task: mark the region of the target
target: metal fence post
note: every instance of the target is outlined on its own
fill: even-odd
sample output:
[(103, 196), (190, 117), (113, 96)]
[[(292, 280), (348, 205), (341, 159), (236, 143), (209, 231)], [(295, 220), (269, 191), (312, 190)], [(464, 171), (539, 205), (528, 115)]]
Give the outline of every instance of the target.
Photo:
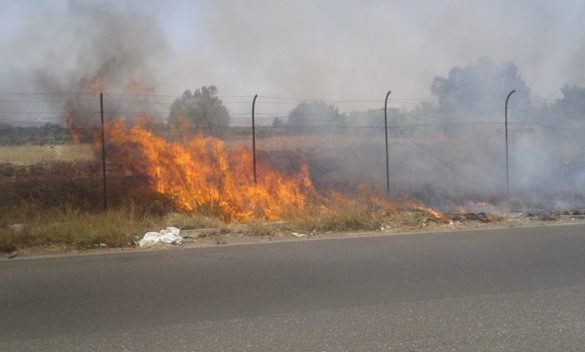
[(508, 136), (508, 103), (511, 95), (517, 91), (513, 90), (512, 89), (507, 96), (505, 104), (505, 139), (506, 161), (506, 190), (507, 200), (509, 200), (510, 196), (509, 175), (509, 169)]
[(386, 95), (385, 99), (384, 110), (384, 121), (385, 141), (385, 145), (386, 167), (386, 190), (388, 194), (390, 192), (389, 171), (389, 161), (388, 140), (388, 131), (387, 110), (387, 105), (389, 96), (391, 93), (390, 89)]
[(253, 99), (252, 106), (252, 139), (253, 159), (253, 174), (254, 184), (258, 183), (257, 182), (256, 163), (256, 151), (255, 130), (255, 105), (258, 95), (256, 94)]
[(100, 110), (101, 132), (101, 136), (102, 158), (102, 169), (103, 191), (103, 201), (104, 211), (107, 211), (108, 208), (107, 193), (106, 166), (106, 152), (104, 124), (104, 119), (103, 96), (103, 92), (100, 92)]

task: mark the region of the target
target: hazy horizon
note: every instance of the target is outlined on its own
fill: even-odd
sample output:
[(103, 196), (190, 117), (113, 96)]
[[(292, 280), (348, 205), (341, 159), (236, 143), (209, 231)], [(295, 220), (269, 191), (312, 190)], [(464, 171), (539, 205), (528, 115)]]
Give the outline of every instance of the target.
[[(239, 2), (235, 1), (200, 2), (178, 1), (128, 2), (92, 1), (3, 2), (0, 26), (0, 50), (5, 53), (0, 66), (0, 87), (3, 92), (39, 90), (34, 82), (9, 82), (11, 77), (42, 73), (57, 80), (92, 72), (92, 54), (106, 47), (114, 58), (120, 50), (123, 58), (138, 59), (159, 94), (179, 94), (184, 90), (212, 84), (218, 87), (222, 96), (259, 94), (303, 98), (340, 99), (348, 98), (369, 99), (383, 97), (385, 90), (392, 89), (394, 99), (426, 99), (431, 97), (429, 88), (435, 76), (446, 76), (452, 67), (472, 65), (481, 57), (489, 57), (499, 63), (513, 61), (534, 95), (550, 98), (560, 97), (560, 88), (564, 83), (585, 85), (585, 72), (578, 67), (585, 57), (585, 34), (579, 21), (585, 14), (585, 4), (575, 1), (527, 1), (512, 3), (501, 1), (444, 1), (440, 3), (428, 0), (415, 2), (401, 1), (371, 1), (356, 3), (349, 1), (300, 1), (281, 3), (266, 1)], [(123, 33), (99, 39), (99, 24), (106, 25), (113, 14), (131, 33), (142, 36), (137, 58), (132, 56), (134, 38)], [(134, 76), (141, 71), (125, 73)], [(130, 38), (130, 43), (119, 42)]]

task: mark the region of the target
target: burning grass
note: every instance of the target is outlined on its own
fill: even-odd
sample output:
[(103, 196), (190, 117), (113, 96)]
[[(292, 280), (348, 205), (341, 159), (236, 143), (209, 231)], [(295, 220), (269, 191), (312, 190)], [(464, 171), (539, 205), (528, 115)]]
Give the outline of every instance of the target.
[(258, 164), (258, 177), (261, 182), (255, 183), (251, 173), (252, 155), (249, 150), (225, 150), (223, 141), (216, 137), (201, 135), (197, 135), (184, 142), (172, 142), (158, 136), (139, 125), (130, 126), (118, 119), (111, 122), (107, 128), (109, 140), (113, 141), (113, 162), (121, 169), (125, 169), (130, 172), (147, 175), (149, 184), (153, 190), (170, 197), (180, 209), (194, 211), (216, 216), (225, 220), (246, 220), (254, 218), (261, 218), (269, 220), (283, 218), (289, 213), (304, 209), (307, 204), (307, 196), (314, 190), (308, 174), (308, 168), (305, 163), (300, 169), (286, 173), (263, 164)]
[[(109, 170), (115, 170), (117, 176), (109, 179), (110, 210), (101, 213), (88, 199), (99, 199), (99, 183), (72, 187), (70, 169), (62, 166), (51, 172), (62, 176), (58, 184), (45, 181), (41, 184), (47, 189), (30, 192), (33, 188), (21, 184), (6, 191), (21, 200), (18, 206), (0, 209), (0, 251), (8, 252), (29, 247), (68, 248), (120, 247), (133, 246), (133, 241), (145, 232), (173, 225), (180, 228), (225, 227), (229, 223), (245, 224), (245, 234), (264, 237), (291, 231), (315, 233), (369, 231), (392, 228), (398, 230), (420, 229), (432, 224), (448, 224), (454, 222), (449, 216), (411, 197), (394, 200), (389, 199), (382, 190), (362, 185), (350, 192), (333, 189), (317, 189), (311, 179), (308, 164), (302, 160), (292, 168), (277, 167), (266, 160), (260, 160), (258, 164), (258, 183), (254, 182), (251, 166), (253, 157), (249, 149), (228, 149), (222, 140), (214, 136), (196, 135), (184, 140), (169, 140), (157, 135), (140, 123), (132, 125), (124, 123), (122, 119), (114, 119), (106, 125)], [(487, 215), (473, 220), (460, 215), (459, 220), (491, 221)], [(223, 243), (222, 231), (218, 231), (215, 243)], [(285, 220), (267, 226), (264, 221)], [(88, 174), (95, 173), (95, 164)]]

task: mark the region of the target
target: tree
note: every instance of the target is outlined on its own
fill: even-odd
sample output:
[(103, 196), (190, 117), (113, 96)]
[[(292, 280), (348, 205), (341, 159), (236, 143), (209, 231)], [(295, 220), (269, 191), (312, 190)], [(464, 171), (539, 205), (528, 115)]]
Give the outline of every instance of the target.
[(279, 128), (284, 127), (284, 123), (282, 119), (280, 117), (276, 117), (273, 119), (272, 126), (274, 128)]
[(346, 122), (347, 117), (338, 110), (334, 105), (326, 103), (322, 101), (312, 101), (308, 102), (301, 102), (289, 113), (287, 128), (298, 130), (307, 130), (326, 125), (338, 126)]
[(222, 100), (217, 96), (217, 87), (213, 86), (204, 86), (193, 93), (189, 90), (186, 90), (181, 97), (176, 99), (171, 106), (170, 110), (169, 123), (171, 127), (181, 130), (183, 135), (196, 133), (221, 134), (229, 124), (230, 119), (228, 110), (223, 104)]
[(432, 94), (438, 98), (439, 111), (443, 113), (472, 113), (478, 116), (501, 108), (506, 96), (512, 89), (516, 90), (513, 105), (525, 108), (531, 107), (529, 95), (530, 90), (519, 74), (516, 65), (511, 62), (499, 64), (488, 58), (480, 58), (476, 64), (462, 68), (458, 67), (451, 69), (447, 77), (435, 77), (431, 89)]
[(575, 85), (571, 86), (566, 83), (561, 89), (563, 97), (557, 101), (558, 108), (559, 108), (564, 116), (568, 118), (585, 120), (585, 87)]

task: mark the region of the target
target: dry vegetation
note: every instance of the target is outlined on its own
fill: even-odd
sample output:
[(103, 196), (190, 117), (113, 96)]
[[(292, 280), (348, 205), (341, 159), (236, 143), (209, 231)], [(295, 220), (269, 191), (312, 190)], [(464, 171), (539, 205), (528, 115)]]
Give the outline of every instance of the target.
[(95, 159), (95, 150), (91, 144), (56, 144), (54, 145), (4, 145), (0, 146), (0, 163), (4, 163), (23, 166), (33, 165), (39, 163), (64, 162), (91, 161)]
[[(284, 221), (268, 223), (258, 219), (249, 220), (243, 223), (224, 223), (212, 212), (183, 212), (167, 197), (153, 191), (140, 175), (129, 175), (110, 169), (108, 181), (110, 209), (106, 212), (102, 211), (100, 168), (90, 145), (73, 145), (0, 147), (0, 252), (11, 252), (34, 248), (53, 249), (87, 249), (99, 247), (134, 247), (136, 240), (146, 232), (174, 225), (182, 229), (205, 228), (216, 228), (204, 236), (213, 243), (220, 244), (225, 243), (226, 237), (236, 232), (245, 236), (268, 237), (283, 235), (289, 236), (292, 231), (307, 234), (319, 234), (337, 232), (374, 231), (391, 229), (395, 231), (419, 229), (429, 226), (448, 224), (451, 218), (436, 215), (424, 209), (403, 205), (398, 208), (381, 206), (371, 201), (372, 197), (358, 197), (340, 198), (325, 205), (318, 201), (306, 209), (285, 216)], [(459, 216), (454, 221), (482, 221), (482, 218), (470, 219)]]
[(241, 223), (225, 223), (214, 217), (192, 212), (183, 212), (172, 210), (165, 212), (150, 208), (146, 209), (131, 202), (119, 206), (106, 212), (91, 210), (82, 210), (78, 205), (47, 207), (41, 203), (28, 202), (15, 207), (3, 207), (0, 217), (0, 252), (10, 252), (29, 249), (88, 249), (100, 247), (134, 247), (136, 241), (147, 231), (157, 230), (171, 225), (184, 229), (213, 228), (200, 238), (215, 244), (226, 243), (226, 237), (235, 233), (245, 236), (271, 238), (277, 236), (288, 236), (292, 231), (309, 235), (346, 232), (375, 231), (390, 229), (396, 231), (415, 230), (449, 223), (448, 218), (438, 217), (425, 210), (407, 207), (390, 211), (383, 211), (367, 205), (342, 205), (330, 208), (313, 208), (296, 214), (286, 221), (266, 222), (257, 219)]
[(15, 207), (3, 208), (0, 217), (0, 252), (10, 252), (21, 249), (30, 248), (69, 249), (85, 249), (103, 246), (112, 247), (127, 247), (134, 246), (134, 241), (146, 231), (171, 226), (177, 226), (181, 228), (195, 227), (199, 228), (223, 226), (224, 224), (218, 220), (198, 214), (189, 213), (171, 212), (164, 214), (148, 214), (132, 203), (104, 212), (95, 212), (81, 209), (75, 206), (57, 207), (48, 208), (31, 203)]

